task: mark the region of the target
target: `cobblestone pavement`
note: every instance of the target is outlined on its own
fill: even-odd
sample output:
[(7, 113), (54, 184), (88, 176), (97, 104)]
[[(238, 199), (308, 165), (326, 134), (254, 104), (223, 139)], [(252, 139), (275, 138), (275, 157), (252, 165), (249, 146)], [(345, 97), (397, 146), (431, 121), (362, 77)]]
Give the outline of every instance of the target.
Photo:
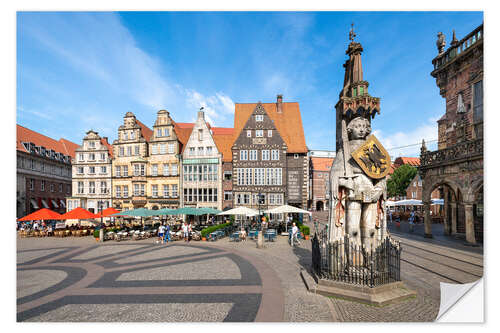
[(403, 245), (401, 275), (407, 287), (417, 291), (417, 298), (379, 308), (336, 298), (329, 298), (308, 292), (300, 276), (300, 270), (310, 271), (311, 262), (311, 242), (302, 240), (300, 245), (292, 248), (288, 245), (287, 238), (279, 236), (276, 242), (265, 242), (265, 249), (257, 249), (254, 241), (231, 242), (227, 239), (211, 242), (177, 242), (167, 245), (155, 245), (152, 240), (97, 243), (91, 238), (40, 238), (18, 239), (18, 321), (160, 321), (286, 321), (290, 322), (375, 321), (433, 321), (438, 313), (440, 299), (439, 282), (458, 283), (472, 282), (482, 276), (483, 266), (482, 249), (466, 247), (457, 242), (434, 239), (430, 240), (403, 233), (392, 233)]

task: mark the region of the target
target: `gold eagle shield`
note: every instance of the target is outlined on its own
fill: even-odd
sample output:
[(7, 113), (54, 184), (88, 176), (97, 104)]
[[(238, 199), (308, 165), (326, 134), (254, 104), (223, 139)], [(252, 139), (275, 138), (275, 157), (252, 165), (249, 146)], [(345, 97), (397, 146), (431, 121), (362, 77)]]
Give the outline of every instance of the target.
[(366, 140), (366, 142), (355, 151), (350, 154), (369, 178), (380, 179), (386, 176), (390, 169), (390, 156), (382, 145), (374, 135), (370, 135)]

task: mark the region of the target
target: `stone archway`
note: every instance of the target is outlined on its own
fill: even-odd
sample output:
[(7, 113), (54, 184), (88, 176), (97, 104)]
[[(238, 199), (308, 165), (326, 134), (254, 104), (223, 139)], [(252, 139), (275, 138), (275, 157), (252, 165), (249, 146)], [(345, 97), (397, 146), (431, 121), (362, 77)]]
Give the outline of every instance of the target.
[(456, 233), (457, 210), (457, 204), (456, 206), (459, 190), (459, 186), (451, 179), (428, 176), (423, 179), (423, 186), (422, 197), (424, 221), (424, 236), (428, 238), (432, 238), (432, 217), (430, 213), (431, 209), (431, 195), (434, 190), (440, 187), (445, 188), (444, 192), (448, 194), (444, 196), (444, 213), (445, 215), (443, 220), (444, 228), (444, 234), (448, 235)]

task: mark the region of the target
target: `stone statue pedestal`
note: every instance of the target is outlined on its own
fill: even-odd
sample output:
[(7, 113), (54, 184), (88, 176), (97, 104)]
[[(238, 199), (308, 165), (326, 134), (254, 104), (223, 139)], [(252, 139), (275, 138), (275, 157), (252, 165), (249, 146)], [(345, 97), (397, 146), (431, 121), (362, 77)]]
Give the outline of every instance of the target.
[(301, 273), (302, 278), (310, 292), (327, 296), (331, 296), (376, 306), (383, 306), (416, 297), (417, 293), (413, 290), (409, 290), (401, 281), (394, 282), (371, 288), (366, 286), (355, 285), (347, 283), (318, 278), (313, 272), (312, 276), (303, 269)]

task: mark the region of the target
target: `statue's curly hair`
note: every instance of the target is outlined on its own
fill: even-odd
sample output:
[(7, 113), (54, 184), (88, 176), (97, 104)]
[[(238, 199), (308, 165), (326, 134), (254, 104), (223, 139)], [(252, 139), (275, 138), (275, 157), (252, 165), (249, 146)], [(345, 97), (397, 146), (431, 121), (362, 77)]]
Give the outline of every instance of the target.
[(368, 129), (367, 131), (367, 135), (369, 135), (371, 132), (371, 125), (369, 120), (363, 117), (357, 116), (359, 117), (356, 117), (349, 122), (346, 129), (348, 134), (352, 133), (352, 129), (355, 123), (360, 121), (364, 122)]

